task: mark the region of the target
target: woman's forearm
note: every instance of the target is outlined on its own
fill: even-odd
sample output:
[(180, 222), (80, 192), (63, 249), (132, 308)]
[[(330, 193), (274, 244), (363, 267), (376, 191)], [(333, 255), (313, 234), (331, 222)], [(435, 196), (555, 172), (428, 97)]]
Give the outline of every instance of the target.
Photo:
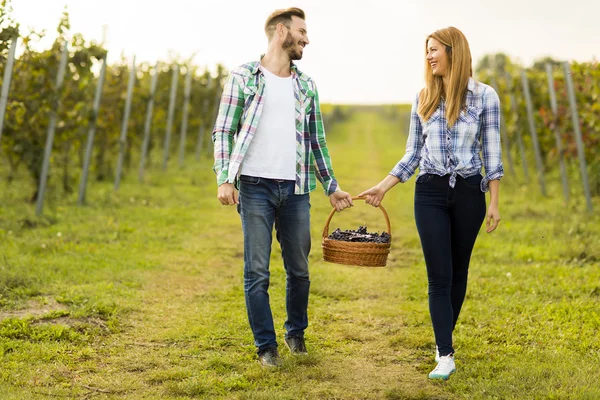
[(497, 207), (499, 203), (499, 189), (500, 181), (498, 180), (491, 180), (493, 181), (489, 181), (490, 201), (490, 205), (493, 205)]
[(386, 192), (388, 191), (397, 184), (400, 183), (400, 179), (393, 175), (388, 175), (377, 185), (381, 188)]

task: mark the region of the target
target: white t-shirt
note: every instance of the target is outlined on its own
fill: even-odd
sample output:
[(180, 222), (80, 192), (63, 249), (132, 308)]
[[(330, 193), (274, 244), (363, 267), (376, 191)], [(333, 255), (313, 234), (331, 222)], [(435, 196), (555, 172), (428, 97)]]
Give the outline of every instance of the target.
[(251, 176), (275, 179), (296, 180), (296, 122), (294, 89), (292, 76), (283, 78), (275, 75), (262, 67), (265, 78), (265, 85), (263, 109), (254, 135), (250, 143), (240, 168), (241, 174)]

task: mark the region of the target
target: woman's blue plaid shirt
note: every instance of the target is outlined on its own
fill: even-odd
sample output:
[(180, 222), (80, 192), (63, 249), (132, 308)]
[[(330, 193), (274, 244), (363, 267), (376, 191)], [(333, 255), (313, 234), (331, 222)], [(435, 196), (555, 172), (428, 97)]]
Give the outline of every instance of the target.
[[(456, 123), (449, 129), (445, 115), (445, 105), (443, 100), (427, 122), (423, 121), (417, 114), (418, 104), (418, 95), (412, 105), (409, 135), (404, 156), (390, 173), (405, 183), (413, 174), (419, 166), (419, 176), (425, 174), (450, 175), (449, 184), (454, 187), (457, 174), (464, 178), (482, 173), (481, 190), (487, 192), (489, 181), (500, 179), (504, 173), (501, 155), (499, 97), (492, 87), (469, 78), (466, 102), (466, 110), (462, 111)], [(485, 174), (481, 172), (484, 167)]]

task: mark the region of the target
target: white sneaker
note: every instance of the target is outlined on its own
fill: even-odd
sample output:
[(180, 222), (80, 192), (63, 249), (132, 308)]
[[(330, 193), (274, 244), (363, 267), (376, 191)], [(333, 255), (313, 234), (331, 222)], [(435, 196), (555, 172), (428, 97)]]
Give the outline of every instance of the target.
[(435, 359), (436, 360), (434, 361), (439, 363), (440, 359), (439, 350), (437, 344), (436, 346)]
[(429, 373), (429, 379), (440, 379), (447, 380), (451, 374), (455, 372), (456, 368), (455, 367), (455, 363), (452, 355), (447, 355), (449, 356), (444, 356), (440, 357), (438, 364), (433, 371)]

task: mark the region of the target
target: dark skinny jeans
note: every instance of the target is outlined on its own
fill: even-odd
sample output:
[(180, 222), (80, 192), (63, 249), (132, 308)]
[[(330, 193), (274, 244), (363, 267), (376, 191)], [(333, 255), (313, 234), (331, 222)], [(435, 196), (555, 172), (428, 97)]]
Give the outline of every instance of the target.
[(473, 247), (486, 213), (485, 194), (480, 190), (481, 174), (465, 178), (458, 176), (454, 189), (449, 186), (449, 175), (441, 176), (433, 174), (426, 174), (419, 177), (416, 184), (414, 206), (416, 223), (422, 246), (428, 274), (428, 283), (429, 307), (437, 346), (441, 357), (454, 353), (452, 336), (466, 293), (469, 264)]

